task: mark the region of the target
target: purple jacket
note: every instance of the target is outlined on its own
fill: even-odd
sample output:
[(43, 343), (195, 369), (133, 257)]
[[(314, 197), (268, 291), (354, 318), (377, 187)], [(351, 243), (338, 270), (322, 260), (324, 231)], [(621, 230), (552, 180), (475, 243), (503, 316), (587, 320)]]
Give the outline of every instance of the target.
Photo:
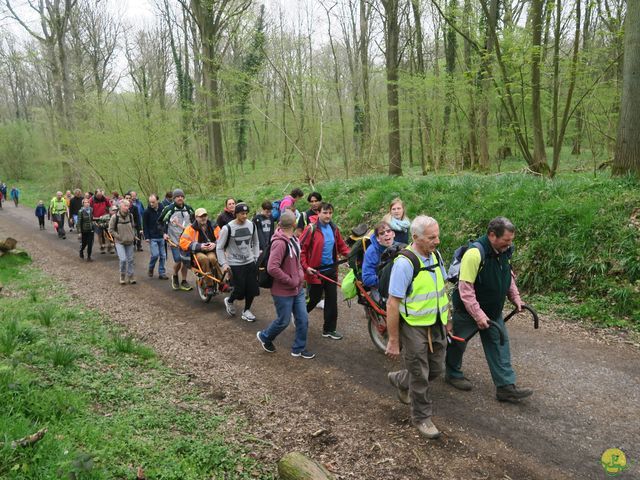
[(267, 268), (268, 273), (273, 277), (273, 284), (271, 290), (272, 295), (279, 296), (293, 296), (297, 295), (304, 282), (304, 273), (300, 261), (300, 246), (298, 240), (294, 237), (288, 238), (279, 227), (274, 234), (271, 241), (271, 248)]

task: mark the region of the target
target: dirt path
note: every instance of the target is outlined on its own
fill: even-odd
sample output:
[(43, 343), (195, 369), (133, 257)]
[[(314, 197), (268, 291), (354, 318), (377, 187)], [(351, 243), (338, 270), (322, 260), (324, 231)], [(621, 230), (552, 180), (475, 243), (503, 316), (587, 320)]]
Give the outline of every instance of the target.
[[(315, 360), (294, 359), (288, 354), (293, 335), (289, 328), (276, 342), (279, 351), (273, 356), (262, 351), (254, 335), (275, 316), (270, 296), (264, 289), (253, 310), (259, 320), (254, 325), (225, 315), (221, 296), (203, 305), (195, 292), (173, 292), (168, 283), (146, 277), (147, 252), (135, 254), (139, 285), (122, 287), (117, 284), (117, 260), (115, 256), (95, 254), (93, 265), (78, 260), (76, 235), (58, 241), (48, 222), (47, 231), (39, 232), (32, 210), (5, 206), (0, 212), (0, 237), (13, 236), (31, 253), (36, 265), (64, 282), (72, 295), (90, 306), (102, 310), (159, 351), (167, 362), (189, 375), (224, 407), (234, 409), (255, 438), (237, 438), (254, 447), (256, 457), (265, 462), (274, 462), (287, 451), (300, 450), (327, 464), (342, 479), (523, 479), (606, 478), (599, 459), (605, 449), (616, 447), (625, 451), (631, 467), (617, 478), (640, 478), (640, 379), (640, 351), (624, 341), (606, 341), (578, 327), (543, 317), (538, 332), (522, 320), (510, 322), (513, 362), (521, 384), (535, 388), (535, 396), (520, 405), (497, 403), (478, 339), (471, 343), (465, 356), (466, 374), (476, 386), (472, 392), (458, 392), (439, 379), (434, 383), (435, 422), (445, 434), (435, 442), (418, 437), (408, 421), (409, 408), (397, 402), (385, 374), (400, 367), (376, 351), (369, 340), (361, 307), (341, 305), (339, 326), (346, 338), (338, 342), (320, 337), (321, 311), (310, 313), (309, 349), (319, 354)], [(316, 437), (311, 434), (322, 429), (327, 430)]]

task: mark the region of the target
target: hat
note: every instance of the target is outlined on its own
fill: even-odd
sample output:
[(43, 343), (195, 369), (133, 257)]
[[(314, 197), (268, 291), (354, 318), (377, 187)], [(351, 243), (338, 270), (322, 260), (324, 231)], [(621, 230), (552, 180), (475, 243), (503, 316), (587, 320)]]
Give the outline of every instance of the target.
[(173, 196), (174, 198), (178, 196), (180, 196), (184, 197), (185, 195), (183, 190), (181, 189), (175, 189), (173, 192)]
[(235, 214), (237, 214), (243, 212), (247, 212), (249, 211), (249, 207), (244, 203), (237, 203), (235, 207)]
[(195, 210), (195, 215), (196, 217), (200, 217), (204, 215), (207, 215), (207, 212), (205, 208), (199, 208)]

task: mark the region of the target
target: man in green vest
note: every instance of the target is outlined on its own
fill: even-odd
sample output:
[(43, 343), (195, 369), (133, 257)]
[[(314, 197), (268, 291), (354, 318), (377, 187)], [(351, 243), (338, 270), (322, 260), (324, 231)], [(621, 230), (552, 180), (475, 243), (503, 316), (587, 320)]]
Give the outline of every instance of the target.
[(52, 222), (57, 222), (57, 230), (58, 238), (66, 239), (66, 233), (64, 227), (65, 219), (65, 215), (68, 219), (68, 206), (65, 200), (61, 191), (58, 191), (51, 201), (49, 206)]
[(401, 343), (405, 366), (404, 370), (388, 373), (388, 379), (397, 390), (398, 399), (403, 403), (411, 405), (411, 420), (421, 435), (433, 440), (441, 435), (432, 420), (432, 402), (429, 391), (431, 381), (443, 372), (446, 347), (447, 343), (445, 330), (448, 326), (448, 311), (449, 305), (445, 290), (446, 273), (439, 254), (436, 249), (440, 242), (438, 222), (429, 216), (417, 216), (411, 224), (412, 244), (395, 258), (389, 282), (389, 297), (387, 301), (387, 326), (389, 337), (386, 353), (392, 360), (399, 357)]
[[(496, 387), (496, 398), (500, 401), (516, 403), (532, 394), (532, 390), (515, 386), (516, 376), (512, 366), (508, 336), (503, 319), (502, 312), (506, 298), (510, 300), (520, 312), (522, 303), (511, 267), (510, 260), (513, 250), (512, 244), (515, 234), (515, 227), (506, 217), (495, 217), (488, 225), (487, 234), (478, 239), (476, 245), (469, 248), (462, 257), (458, 285), (452, 296), (454, 311), (452, 318), (454, 331), (457, 336), (466, 338), (479, 329), (482, 344), (493, 381)], [(467, 344), (460, 342), (454, 342), (447, 348), (445, 381), (458, 389), (467, 391), (472, 389), (472, 384), (462, 373), (462, 359)], [(503, 333), (504, 341), (501, 346), (499, 328)], [(490, 328), (490, 321), (496, 326)]]

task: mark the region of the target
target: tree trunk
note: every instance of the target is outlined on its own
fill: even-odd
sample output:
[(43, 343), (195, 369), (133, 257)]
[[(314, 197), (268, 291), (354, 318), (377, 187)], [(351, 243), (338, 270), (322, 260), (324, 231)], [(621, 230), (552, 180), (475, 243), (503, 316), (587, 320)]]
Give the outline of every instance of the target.
[(613, 175), (620, 175), (632, 174), (640, 177), (640, 125), (640, 2), (630, 1), (627, 5), (624, 33), (624, 48), (623, 79), (621, 103), (615, 154), (613, 162)]
[(335, 477), (323, 466), (319, 463), (298, 452), (292, 452), (283, 456), (278, 463), (278, 473), (280, 480), (333, 480)]
[(541, 82), (540, 64), (542, 47), (541, 43), (542, 35), (542, 20), (543, 0), (532, 0), (530, 9), (530, 13), (532, 30), (533, 49), (531, 61), (531, 75), (532, 83), (531, 87), (532, 105), (533, 140), (534, 140), (533, 162), (531, 167), (534, 172), (546, 174), (549, 169), (547, 162), (544, 140), (541, 107)]
[(360, 52), (362, 92), (362, 107), (358, 117), (361, 119), (361, 162), (368, 158), (370, 150), (371, 140), (371, 112), (370, 99), (369, 76), (369, 10), (367, 0), (359, 0), (359, 14), (360, 20), (359, 24), (360, 30)]
[(399, 38), (399, 23), (398, 18), (399, 0), (383, 0), (383, 4), (385, 11), (385, 32), (386, 48), (385, 52), (387, 84), (386, 86), (388, 111), (387, 109), (388, 123), (388, 159), (389, 163), (388, 170), (389, 175), (402, 175), (400, 136), (399, 97), (398, 92), (398, 60)]

